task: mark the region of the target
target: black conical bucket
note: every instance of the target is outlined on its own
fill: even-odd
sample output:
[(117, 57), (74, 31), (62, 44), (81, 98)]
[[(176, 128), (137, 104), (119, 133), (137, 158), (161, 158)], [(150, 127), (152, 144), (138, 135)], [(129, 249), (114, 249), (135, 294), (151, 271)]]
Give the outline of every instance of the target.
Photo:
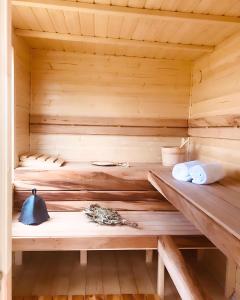
[(49, 216), (45, 202), (41, 197), (37, 195), (37, 191), (38, 190), (34, 189), (32, 191), (32, 195), (27, 198), (24, 202), (22, 207), (21, 212), (19, 219), (19, 221), (26, 225), (38, 225), (48, 220)]

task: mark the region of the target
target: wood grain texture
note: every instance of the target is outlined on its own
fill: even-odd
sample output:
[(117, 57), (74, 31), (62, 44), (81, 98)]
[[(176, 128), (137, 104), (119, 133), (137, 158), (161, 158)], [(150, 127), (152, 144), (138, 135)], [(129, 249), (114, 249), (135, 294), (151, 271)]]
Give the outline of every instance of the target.
[(228, 175), (238, 178), (240, 170), (239, 159), (237, 150), (239, 147), (239, 114), (240, 110), (239, 99), (239, 84), (238, 80), (239, 76), (239, 56), (240, 34), (238, 33), (217, 46), (215, 50), (212, 54), (204, 56), (196, 61), (193, 66), (192, 96), (191, 99), (191, 114), (189, 122), (190, 127), (202, 127), (200, 128), (190, 128), (188, 133), (192, 136), (190, 144), (190, 159), (200, 159), (204, 161), (217, 161), (224, 165)]
[[(34, 295), (68, 295), (69, 300), (85, 300), (86, 290), (89, 290), (93, 296), (97, 292), (105, 296), (104, 300), (157, 300), (156, 291), (156, 276), (157, 262), (155, 254), (153, 264), (147, 266), (144, 262), (144, 251), (113, 251), (89, 251), (89, 262), (88, 266), (84, 267), (79, 266), (79, 257), (77, 252), (44, 252), (25, 253), (25, 262), (22, 268), (13, 267), (14, 280), (13, 284), (14, 296), (18, 296), (25, 295), (29, 296)], [(212, 277), (208, 276), (201, 267), (201, 270), (194, 265), (194, 269), (197, 273), (201, 284), (210, 298), (220, 300), (226, 300), (221, 290)], [(181, 300), (167, 273), (165, 273), (165, 286), (166, 296), (168, 300)], [(142, 272), (136, 276), (132, 269), (136, 265), (141, 265)], [(141, 290), (146, 294), (140, 295), (138, 291), (139, 283), (144, 280), (147, 284), (142, 285)], [(54, 300), (50, 296), (42, 296), (37, 300)], [(110, 293), (115, 290), (120, 290), (120, 294), (114, 295)], [(186, 256), (187, 263), (191, 263), (191, 256)], [(99, 274), (98, 278), (92, 271), (95, 264), (95, 272)], [(38, 262), (43, 262), (40, 266)], [(19, 297), (20, 300), (24, 297)]]
[(214, 128), (189, 128), (188, 133), (189, 136), (192, 137), (212, 138), (226, 139), (235, 140), (239, 140), (240, 138), (240, 128), (234, 127), (235, 128), (229, 127), (218, 127)]
[[(157, 192), (153, 191), (149, 191), (145, 192), (137, 191), (128, 192), (124, 191), (92, 191), (88, 192), (84, 191), (42, 191), (37, 193), (45, 200), (48, 210), (49, 211), (80, 211), (92, 204), (96, 203), (102, 206), (119, 210), (154, 211), (173, 211), (177, 210)], [(16, 210), (20, 210), (25, 200), (31, 193), (30, 191), (22, 191), (16, 190), (14, 196), (14, 207)]]
[(132, 222), (137, 222), (140, 228), (133, 228), (125, 226), (101, 226), (89, 221), (85, 214), (79, 212), (54, 212), (50, 213), (50, 220), (37, 227), (27, 227), (18, 221), (18, 214), (13, 217), (13, 247), (14, 251), (22, 250), (23, 251), (38, 251), (43, 250), (47, 251), (58, 250), (78, 250), (101, 249), (110, 249), (115, 248), (122, 249), (155, 248), (158, 235), (198, 235), (199, 231), (178, 212), (141, 212), (131, 211), (133, 212), (120, 211), (121, 215)]
[(100, 44), (121, 47), (145, 47), (150, 50), (155, 50), (155, 51), (163, 49), (166, 50), (176, 50), (186, 52), (201, 53), (210, 53), (214, 50), (214, 46), (200, 45), (196, 45), (178, 44), (170, 43), (156, 42), (133, 40), (120, 39), (112, 38), (111, 36), (107, 38), (103, 37), (95, 37), (87, 35), (86, 36), (80, 35), (76, 35), (66, 34), (65, 31), (57, 33), (52, 33), (36, 31), (32, 30), (16, 29), (15, 32), (16, 35), (25, 38), (50, 39), (50, 40), (65, 41), (83, 43), (87, 43), (95, 45), (99, 45)]
[[(218, 184), (211, 185), (212, 189), (212, 192), (205, 190), (203, 186), (200, 187), (187, 183), (178, 182), (171, 177), (169, 169), (161, 172), (149, 173), (149, 181), (180, 211), (207, 237), (227, 256), (230, 257), (239, 264), (239, 226), (238, 217), (233, 215), (238, 214), (238, 210), (236, 207), (224, 200), (223, 196), (216, 195), (214, 191), (217, 187)], [(226, 188), (225, 197), (228, 198), (228, 190), (231, 194), (231, 187)], [(238, 196), (237, 191), (233, 201)], [(208, 202), (210, 198), (212, 202)]]
[[(164, 197), (157, 192), (153, 190), (145, 191), (114, 191), (110, 190), (100, 191), (83, 191), (79, 190), (79, 191), (66, 190), (60, 191), (42, 190), (37, 193), (47, 201), (55, 202), (62, 201), (98, 201), (96, 200), (105, 201), (119, 201), (123, 202), (132, 201), (141, 201), (143, 200), (147, 202), (152, 202), (163, 201)], [(21, 190), (15, 189), (14, 197), (17, 202), (23, 202), (32, 190)]]
[(65, 3), (64, 1), (56, 0), (45, 0), (44, 4), (41, 1), (33, 0), (14, 0), (12, 5), (23, 7), (37, 7), (49, 9), (54, 9), (70, 11), (75, 11), (89, 13), (109, 14), (118, 15), (130, 15), (139, 17), (144, 16), (155, 19), (161, 18), (166, 19), (181, 19), (192, 20), (200, 22), (205, 22), (209, 23), (213, 22), (236, 23), (240, 23), (239, 19), (235, 17), (222, 16), (212, 15), (207, 15), (195, 13), (174, 12), (170, 11), (163, 11), (155, 10), (141, 9), (141, 7), (130, 8), (122, 6), (114, 6), (93, 4), (83, 3)]
[(30, 132), (34, 134), (60, 134), (64, 135), (68, 134), (73, 135), (110, 135), (119, 136), (117, 135), (124, 136), (150, 136), (171, 137), (184, 137), (188, 135), (187, 128), (168, 128), (146, 127), (124, 127), (118, 126), (120, 127), (108, 126), (85, 126), (63, 125), (51, 125), (47, 124), (43, 125), (42, 124), (38, 125), (30, 125)]
[[(154, 3), (150, 1), (141, 0), (137, 1), (114, 1), (99, 0), (95, 3), (88, 0), (88, 3), (51, 0), (42, 2), (35, 0), (19, 1), (14, 1), (14, 25), (19, 34), (26, 36), (29, 44), (34, 48), (50, 49), (68, 51), (78, 51), (90, 53), (120, 55), (132, 57), (146, 57), (193, 60), (201, 56), (204, 51), (210, 51), (216, 45), (239, 30), (238, 6), (235, 2), (228, 5), (225, 1), (216, 7), (215, 3), (201, 2), (198, 6), (196, 0), (192, 3), (179, 3), (175, 1)], [(179, 7), (178, 12), (175, 7)]]
[[(126, 201), (122, 202), (118, 201), (105, 201), (107, 202), (101, 201), (46, 201), (48, 211), (81, 211), (86, 208), (93, 204), (97, 204), (104, 207), (110, 208), (115, 210), (134, 211), (175, 211), (176, 209), (170, 204), (166, 201), (158, 202), (154, 202), (143, 200), (145, 201), (130, 201), (126, 202)], [(20, 212), (23, 203), (15, 202), (13, 207)]]
[(189, 272), (183, 257), (181, 253), (178, 249), (176, 244), (170, 236), (163, 236), (159, 238), (158, 245), (158, 253), (170, 275), (182, 299), (186, 299), (193, 300), (197, 299), (201, 300), (206, 299), (203, 294), (198, 284), (194, 279)]
[(230, 115), (232, 114), (228, 115), (221, 115), (205, 117), (189, 119), (188, 123), (189, 127), (193, 128), (204, 127), (202, 128), (209, 127), (239, 127), (240, 125), (240, 115), (236, 114)]
[(29, 151), (30, 147), (29, 119), (30, 103), (30, 49), (22, 39), (13, 35), (14, 61), (14, 90), (15, 100), (14, 104), (15, 108), (15, 150), (15, 165), (17, 165), (18, 159), (18, 155), (24, 152)]
[(162, 158), (161, 153), (161, 148), (167, 146), (179, 146), (181, 142), (181, 138), (177, 137), (164, 137), (126, 136), (84, 135), (77, 135), (43, 134), (30, 134), (31, 148), (34, 152), (46, 153), (57, 156), (61, 156), (65, 161), (72, 162), (106, 161), (124, 162), (135, 163), (161, 163)]
[(205, 162), (217, 162), (221, 163), (224, 167), (228, 176), (238, 179), (240, 174), (239, 164), (240, 156), (239, 150), (240, 144), (239, 140), (222, 139), (214, 138), (206, 138), (192, 137), (190, 147), (191, 152), (190, 153), (190, 159), (194, 159), (197, 158)]
[(188, 127), (188, 123), (187, 119), (172, 119), (166, 118), (168, 119), (156, 118), (143, 118), (145, 117), (137, 118), (129, 118), (107, 117), (97, 117), (75, 116), (58, 116), (46, 115), (30, 115), (30, 124), (40, 125), (38, 124), (47, 125), (57, 125), (92, 126), (102, 126), (125, 127), (157, 127), (180, 128), (184, 128)]
[[(158, 237), (126, 237), (119, 239), (119, 237), (112, 236), (111, 238), (94, 237), (94, 244), (91, 239), (82, 237), (74, 238), (70, 238), (64, 237), (60, 238), (51, 238), (51, 239), (42, 237), (38, 238), (28, 238), (23, 236), (19, 238), (14, 238), (13, 242), (15, 251), (58, 251), (77, 250), (75, 251), (84, 250), (101, 250), (105, 249), (107, 250), (112, 249), (116, 250), (123, 249), (127, 250), (128, 249), (146, 250), (147, 249), (157, 249), (158, 241)], [(188, 236), (175, 236), (173, 237), (179, 248), (180, 249), (215, 249), (215, 246), (208, 241), (207, 239), (200, 235), (198, 236), (186, 235)], [(35, 246), (31, 244), (35, 244)]]
[(30, 190), (35, 187), (40, 191), (153, 191), (153, 188), (147, 179), (147, 173), (149, 168), (158, 168), (158, 164), (132, 164), (128, 169), (120, 166), (114, 167), (100, 167), (91, 165), (91, 163), (66, 163), (64, 166), (56, 169), (38, 169), (23, 167), (16, 168), (14, 174), (14, 185), (16, 190)]
[[(89, 122), (96, 121), (95, 127), (82, 126), (80, 130), (77, 126), (70, 127), (76, 134), (59, 134), (31, 133), (31, 150), (45, 152), (56, 155), (60, 153), (65, 160), (81, 160), (86, 161), (107, 159), (146, 162), (161, 161), (161, 146), (171, 146), (178, 145), (180, 136), (186, 136), (186, 130), (181, 128), (188, 116), (188, 100), (190, 80), (190, 66), (187, 62), (142, 59), (107, 56), (91, 55), (70, 52), (42, 51), (34, 50), (33, 54), (32, 67), (32, 97), (31, 114), (34, 122), (42, 121), (49, 124), (47, 131), (52, 127), (57, 119), (63, 126), (54, 127), (54, 132), (67, 129), (65, 125), (72, 122), (76, 125), (83, 121), (84, 126)], [(104, 130), (113, 135), (102, 135), (101, 137), (81, 134), (104, 133)], [(166, 137), (144, 137), (149, 134), (160, 134)], [(127, 137), (130, 133), (144, 136)], [(122, 128), (117, 125), (125, 125), (129, 128)], [(167, 127), (171, 128), (148, 128), (149, 127)], [(140, 125), (147, 128), (134, 128)], [(108, 126), (106, 128), (100, 127), (100, 124)], [(115, 136), (120, 133), (125, 136)], [(159, 126), (154, 126), (159, 121)], [(38, 119), (34, 121), (36, 114)], [(180, 127), (176, 129), (171, 127)], [(173, 135), (178, 137), (169, 137)]]

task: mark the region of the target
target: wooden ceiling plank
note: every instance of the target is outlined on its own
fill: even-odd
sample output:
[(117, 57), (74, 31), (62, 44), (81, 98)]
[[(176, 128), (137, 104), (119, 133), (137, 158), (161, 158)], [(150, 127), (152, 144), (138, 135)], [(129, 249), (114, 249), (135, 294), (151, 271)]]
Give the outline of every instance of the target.
[(12, 7), (12, 14), (13, 24), (15, 27), (16, 28), (29, 29), (29, 28), (25, 21), (20, 14), (17, 8), (18, 7)]
[(180, 12), (172, 11), (165, 11), (150, 9), (136, 8), (124, 7), (120, 6), (92, 4), (86, 3), (74, 2), (59, 0), (12, 0), (12, 4), (15, 6), (28, 7), (35, 7), (52, 9), (63, 10), (78, 11), (88, 13), (109, 14), (122, 15), (126, 16), (128, 14), (132, 16), (143, 16), (148, 17), (154, 19), (167, 19), (172, 20), (176, 19), (210, 23), (214, 22), (217, 23), (235, 23), (240, 25), (240, 17), (224, 16), (214, 15), (198, 13)]
[(16, 29), (15, 31), (16, 35), (28, 38), (35, 38), (55, 40), (78, 42), (93, 43), (91, 44), (101, 43), (106, 45), (129, 46), (142, 47), (142, 46), (151, 48), (160, 49), (164, 48), (165, 49), (173, 49), (178, 50), (189, 51), (194, 52), (194, 51), (206, 53), (211, 53), (214, 49), (214, 47), (208, 46), (191, 45), (177, 44), (154, 42), (139, 41), (109, 38), (95, 37), (89, 36), (73, 35), (58, 33), (38, 32), (40, 31), (26, 30)]
[(64, 18), (65, 16), (66, 25), (69, 33), (70, 32), (72, 34), (81, 34), (80, 18), (78, 12), (71, 12), (67, 11), (69, 12), (64, 12)]
[(63, 11), (60, 11), (56, 9), (50, 9), (48, 10), (49, 16), (56, 31), (56, 32), (60, 33), (65, 34), (69, 33), (67, 28), (66, 25), (65, 17), (64, 16)]
[(95, 29), (95, 36), (100, 37), (107, 37), (107, 31), (109, 19), (108, 15), (104, 16), (95, 15), (95, 23), (94, 21)]
[(34, 14), (37, 19), (38, 22), (43, 31), (52, 32), (56, 32), (56, 31), (50, 18), (47, 10), (42, 8), (32, 8)]
[(107, 30), (107, 36), (111, 38), (118, 38), (120, 37), (121, 27), (122, 29), (123, 17), (121, 16), (115, 17), (111, 16), (109, 16), (109, 20)]
[(83, 35), (90, 36), (94, 36), (95, 34), (94, 18), (94, 14), (84, 13), (81, 12), (80, 17), (81, 31)]

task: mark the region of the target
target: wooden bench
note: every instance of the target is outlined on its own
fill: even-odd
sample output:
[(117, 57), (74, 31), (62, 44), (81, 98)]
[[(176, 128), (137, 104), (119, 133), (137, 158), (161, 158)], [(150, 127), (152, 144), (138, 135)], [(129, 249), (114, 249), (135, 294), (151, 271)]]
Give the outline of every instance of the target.
[[(50, 213), (51, 218), (49, 221), (38, 226), (27, 226), (18, 222), (18, 214), (14, 214), (12, 231), (13, 249), (16, 253), (15, 259), (19, 260), (21, 256), (21, 251), (36, 251), (77, 250), (75, 251), (122, 249), (158, 249), (158, 242), (161, 237), (168, 236), (173, 236), (174, 242), (179, 249), (200, 249), (213, 248), (213, 246), (207, 239), (200, 235), (199, 231), (179, 212), (146, 212), (136, 211), (128, 212), (124, 211), (120, 213), (125, 217), (134, 222), (138, 222), (140, 228), (132, 228), (125, 226), (119, 226), (115, 227), (98, 225), (89, 221), (87, 217), (81, 212), (54, 212)], [(158, 270), (158, 293), (163, 299), (164, 291), (164, 263), (159, 257)], [(84, 261), (86, 252), (82, 252), (83, 256), (80, 260)], [(190, 290), (196, 289), (192, 282)]]
[[(76, 164), (69, 164), (63, 168), (56, 170), (37, 170), (26, 168), (17, 168), (15, 172), (15, 209), (19, 210), (23, 201), (34, 187), (38, 188), (39, 193), (46, 201), (51, 217), (49, 221), (38, 226), (26, 226), (18, 222), (18, 211), (13, 215), (13, 251), (15, 251), (15, 261), (20, 264), (22, 259), (21, 251), (36, 251), (71, 250), (80, 251), (80, 262), (85, 265), (87, 261), (87, 251), (91, 250), (122, 249), (142, 249), (147, 250), (146, 261), (150, 263), (153, 249), (159, 249), (159, 242), (166, 236), (170, 237), (175, 247), (175, 252), (181, 257), (179, 249), (200, 249), (213, 248), (212, 244), (171, 204), (159, 193), (152, 187), (147, 178), (148, 170), (155, 166), (151, 164), (139, 165), (129, 168), (102, 168)], [(139, 224), (139, 228), (104, 226), (91, 223), (81, 210), (92, 203), (96, 203), (118, 209), (123, 217)], [(160, 256), (158, 266), (158, 293), (163, 299), (164, 291), (164, 263)], [(187, 278), (188, 285), (190, 293), (197, 289), (192, 279)], [(178, 273), (186, 279), (186, 267), (183, 273), (181, 269)]]
[(171, 174), (171, 168), (162, 167), (157, 170), (150, 171), (148, 176), (149, 180), (158, 191), (171, 203), (193, 224), (220, 250), (227, 256), (227, 265), (225, 291), (226, 297), (231, 297), (235, 291), (237, 282), (236, 277), (237, 270), (240, 266), (240, 181), (230, 178), (226, 178), (219, 182), (214, 184), (201, 186), (186, 182), (180, 182), (174, 179)]

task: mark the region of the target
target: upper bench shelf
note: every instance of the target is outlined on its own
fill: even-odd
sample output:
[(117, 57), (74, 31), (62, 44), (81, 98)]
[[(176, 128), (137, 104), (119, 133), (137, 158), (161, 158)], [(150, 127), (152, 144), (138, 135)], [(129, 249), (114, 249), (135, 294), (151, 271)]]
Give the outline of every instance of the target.
[(149, 180), (153, 185), (160, 192), (197, 227), (200, 231), (212, 241), (226, 256), (231, 257), (240, 265), (240, 182), (234, 179), (226, 178), (218, 183), (198, 186), (188, 182), (180, 182), (174, 179), (171, 174), (171, 169), (162, 167), (158, 170), (150, 171), (148, 176)]

